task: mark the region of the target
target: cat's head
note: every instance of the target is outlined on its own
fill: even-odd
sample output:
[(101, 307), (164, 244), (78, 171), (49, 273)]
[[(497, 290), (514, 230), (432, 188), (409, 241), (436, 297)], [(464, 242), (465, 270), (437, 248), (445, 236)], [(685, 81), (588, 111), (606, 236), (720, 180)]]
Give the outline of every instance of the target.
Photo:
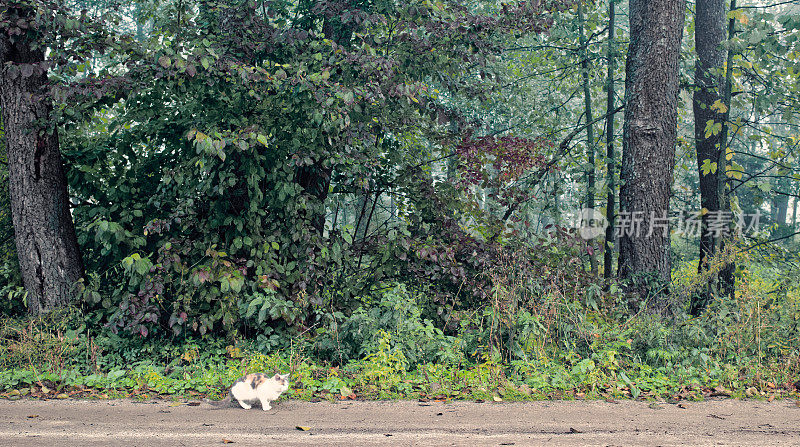
[(287, 390), (289, 386), (289, 374), (276, 374), (273, 376), (273, 380), (281, 387), (283, 391)]

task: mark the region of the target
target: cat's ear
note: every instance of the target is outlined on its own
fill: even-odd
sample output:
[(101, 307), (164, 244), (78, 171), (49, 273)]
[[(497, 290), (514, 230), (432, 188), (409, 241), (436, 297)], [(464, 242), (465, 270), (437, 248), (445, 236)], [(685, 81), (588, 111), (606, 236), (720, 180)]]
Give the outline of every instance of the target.
[(272, 378), (275, 380), (279, 380), (281, 379), (281, 375), (279, 374), (274, 374), (276, 375)]
[(281, 377), (283, 380), (287, 380), (288, 381), (290, 376), (291, 375), (287, 373), (287, 374), (282, 375)]

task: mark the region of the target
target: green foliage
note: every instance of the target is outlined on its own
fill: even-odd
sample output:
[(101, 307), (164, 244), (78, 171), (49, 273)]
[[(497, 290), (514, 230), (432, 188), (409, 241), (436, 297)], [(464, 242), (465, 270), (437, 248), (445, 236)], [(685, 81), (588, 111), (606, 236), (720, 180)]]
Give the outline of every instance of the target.
[(335, 359), (342, 363), (366, 357), (371, 358), (381, 351), (385, 357), (389, 348), (403, 359), (400, 363), (416, 364), (423, 363), (453, 363), (458, 360), (458, 344), (455, 338), (444, 334), (442, 330), (434, 325), (432, 320), (423, 316), (424, 302), (406, 289), (404, 285), (399, 285), (382, 293), (379, 301), (371, 305), (363, 305), (346, 317), (340, 316), (340, 321), (332, 321), (329, 326), (318, 329), (314, 347), (320, 357)]

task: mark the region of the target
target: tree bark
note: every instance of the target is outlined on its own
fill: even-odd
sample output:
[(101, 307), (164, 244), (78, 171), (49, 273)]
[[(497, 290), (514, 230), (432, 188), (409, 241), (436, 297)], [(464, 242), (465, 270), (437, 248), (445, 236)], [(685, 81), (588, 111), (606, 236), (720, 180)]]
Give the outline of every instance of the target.
[[(730, 118), (732, 103), (732, 70), (734, 53), (729, 47), (726, 56), (726, 67), (722, 101), (725, 105), (720, 136), (722, 147), (718, 153), (717, 188), (721, 211), (727, 213), (731, 212), (731, 205), (729, 192), (731, 188), (730, 181), (727, 175), (727, 147), (729, 139)], [(718, 288), (718, 294), (733, 298), (735, 290), (735, 273), (736, 267), (734, 262), (727, 262), (719, 273)], [(715, 239), (715, 249), (716, 253), (722, 253), (731, 236), (733, 223), (731, 221), (728, 232), (724, 237)], [(731, 17), (728, 21), (728, 42), (733, 39), (735, 32), (735, 18)], [(736, 0), (730, 0), (730, 11), (734, 11), (736, 7)]]
[[(725, 7), (724, 0), (697, 0), (695, 18), (695, 45), (697, 56), (695, 67), (695, 79), (696, 89), (693, 96), (694, 130), (699, 181), (701, 207), (709, 211), (701, 216), (701, 231), (699, 245), (699, 259), (698, 272), (703, 274), (708, 268), (709, 262), (715, 255), (717, 246), (714, 235), (709, 230), (709, 222), (723, 207), (717, 172), (704, 172), (703, 167), (706, 163), (717, 163), (720, 158), (720, 152), (725, 150), (725, 144), (722, 139), (721, 131), (712, 132), (706, 137), (706, 130), (709, 125), (721, 124), (724, 120), (722, 104), (722, 96), (724, 81), (722, 74), (725, 58), (725, 52), (721, 45), (725, 37)], [(708, 302), (714, 286), (692, 298), (690, 313), (696, 315)], [(716, 274), (708, 283), (717, 283)], [(717, 166), (718, 171), (725, 166)]]
[(631, 302), (633, 308), (639, 308), (642, 300), (648, 299), (649, 310), (659, 314), (667, 309), (667, 295), (670, 278), (669, 234), (667, 221), (671, 191), (677, 133), (677, 114), (679, 57), (684, 18), (684, 2), (680, 0), (630, 0), (630, 42), (626, 65), (626, 101), (623, 130), (623, 153), (621, 173), (620, 207), (629, 223), (639, 224), (620, 229), (620, 257), (619, 276), (629, 282), (629, 290), (639, 299)]
[[(29, 30), (20, 35), (10, 36), (9, 29), (0, 28), (0, 102), (7, 146), (9, 167), (9, 189), (16, 246), (24, 285), (28, 292), (27, 301), (29, 314), (37, 316), (68, 304), (75, 293), (74, 284), (85, 275), (70, 211), (66, 178), (59, 149), (58, 135), (56, 129), (48, 129), (49, 118), (52, 107), (49, 101), (47, 71), (43, 69), (44, 53), (42, 48), (31, 48), (37, 45), (35, 32)], [(8, 6), (6, 12), (15, 24), (19, 20), (29, 22), (35, 18), (35, 11), (29, 6)]]
[(616, 57), (614, 45), (615, 21), (615, 7), (614, 0), (609, 0), (609, 36), (607, 52), (608, 67), (607, 82), (607, 100), (606, 145), (607, 187), (606, 215), (608, 226), (606, 227), (604, 257), (604, 278), (609, 279), (613, 274), (613, 256), (615, 249), (615, 220), (616, 192), (614, 130), (614, 114), (615, 105), (614, 74), (616, 66)]
[(773, 222), (782, 225), (787, 225), (787, 220), (789, 197), (787, 196), (778, 196), (772, 199)]

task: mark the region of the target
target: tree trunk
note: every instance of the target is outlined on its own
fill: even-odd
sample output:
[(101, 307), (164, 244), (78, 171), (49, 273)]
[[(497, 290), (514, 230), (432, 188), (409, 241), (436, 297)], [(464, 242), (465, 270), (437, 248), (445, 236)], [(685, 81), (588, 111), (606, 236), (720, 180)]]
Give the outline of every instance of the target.
[[(709, 230), (709, 222), (722, 208), (717, 172), (704, 172), (703, 167), (709, 163), (717, 163), (720, 158), (720, 152), (725, 150), (725, 144), (721, 138), (721, 131), (711, 132), (706, 136), (709, 125), (721, 125), (724, 119), (722, 104), (722, 95), (724, 78), (721, 73), (725, 60), (725, 52), (721, 45), (725, 37), (725, 7), (724, 0), (698, 0), (696, 4), (695, 25), (695, 44), (697, 55), (695, 67), (695, 79), (696, 89), (693, 96), (694, 130), (699, 181), (701, 207), (709, 211), (701, 217), (701, 231), (699, 245), (699, 259), (698, 272), (703, 274), (708, 268), (709, 262), (715, 255), (717, 246), (714, 236)], [(695, 315), (706, 305), (715, 286), (711, 286), (706, 290), (693, 297), (689, 312)], [(717, 277), (710, 279), (709, 284), (716, 284)], [(716, 169), (724, 169), (721, 165)]]
[(787, 225), (787, 217), (789, 200), (788, 196), (781, 195), (776, 197), (772, 199), (773, 222), (782, 225)]
[[(583, 84), (585, 111), (585, 118), (587, 125), (586, 131), (587, 155), (587, 166), (584, 174), (587, 187), (587, 192), (585, 202), (585, 207), (592, 210), (595, 206), (594, 200), (595, 186), (595, 155), (593, 125), (593, 117), (591, 104), (591, 100), (588, 51), (588, 43), (585, 36), (584, 26), (583, 3), (578, 3), (578, 11), (581, 51), (581, 68), (583, 80)], [(597, 271), (597, 262), (595, 254), (592, 251), (589, 255), (591, 269), (591, 273), (595, 275)]]
[[(48, 81), (46, 71), (40, 68), (44, 60), (43, 48), (31, 49), (36, 37), (32, 30), (11, 40), (6, 29), (0, 29), (0, 104), (5, 131), (9, 166), (9, 189), (16, 246), (24, 285), (28, 293), (27, 302), (30, 315), (37, 316), (68, 304), (75, 293), (74, 284), (84, 276), (83, 265), (70, 212), (66, 178), (59, 150), (57, 131), (47, 129), (51, 107), (47, 94)], [(6, 9), (13, 22), (22, 21), (31, 22), (36, 12), (28, 6), (17, 6)]]
[[(723, 213), (730, 213), (731, 207), (729, 192), (731, 188), (730, 182), (727, 176), (727, 148), (729, 136), (732, 90), (732, 79), (733, 53), (732, 49), (728, 47), (726, 58), (726, 67), (722, 101), (724, 108), (720, 138), (723, 146), (718, 153), (717, 186), (720, 208)], [(727, 262), (720, 272), (719, 277), (718, 293), (724, 296), (734, 297), (735, 289), (735, 273), (736, 267), (734, 262)], [(715, 249), (716, 253), (722, 253), (730, 237), (733, 233), (733, 223), (731, 222), (727, 233), (724, 237), (715, 239)], [(728, 41), (732, 41), (735, 33), (735, 18), (731, 17), (728, 21)], [(730, 11), (734, 11), (736, 7), (736, 0), (730, 0)]]
[[(630, 303), (637, 309), (643, 300), (649, 298), (649, 310), (659, 313), (667, 310), (667, 295), (670, 273), (668, 215), (677, 133), (677, 113), (679, 57), (684, 18), (684, 2), (680, 0), (630, 0), (630, 42), (626, 65), (626, 104), (623, 129), (623, 155), (621, 173), (620, 206), (626, 220), (626, 228), (620, 228), (620, 256), (619, 277), (629, 281), (631, 291), (640, 301)], [(622, 216), (617, 225), (622, 226)]]
[(609, 36), (607, 54), (608, 63), (607, 86), (607, 105), (606, 138), (607, 192), (606, 215), (608, 225), (605, 234), (604, 267), (604, 276), (607, 280), (613, 276), (613, 256), (615, 249), (615, 222), (616, 190), (615, 167), (614, 126), (615, 95), (614, 86), (614, 74), (616, 66), (616, 57), (614, 45), (615, 21), (615, 9), (614, 0), (609, 0)]

